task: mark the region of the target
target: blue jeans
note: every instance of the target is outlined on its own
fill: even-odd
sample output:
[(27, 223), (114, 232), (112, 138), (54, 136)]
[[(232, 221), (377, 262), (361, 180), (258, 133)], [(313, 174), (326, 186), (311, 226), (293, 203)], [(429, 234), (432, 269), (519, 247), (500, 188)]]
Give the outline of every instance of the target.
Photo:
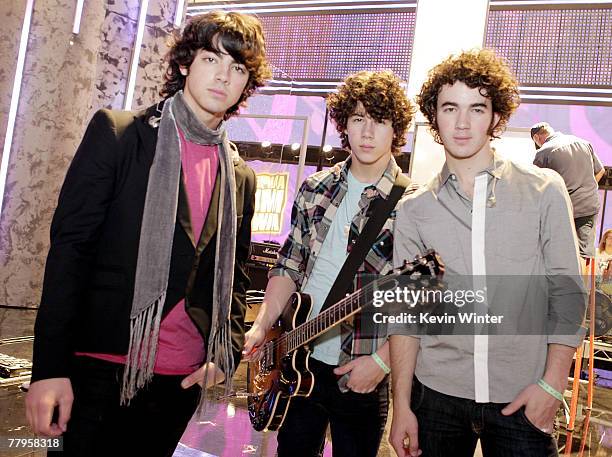
[(473, 457), (478, 439), (481, 439), (481, 446), (484, 457), (558, 457), (558, 452), (556, 443), (552, 435), (545, 433), (529, 422), (522, 409), (509, 416), (502, 415), (501, 410), (508, 404), (492, 403), (477, 403), (472, 400), (446, 395), (426, 387), (415, 378), (412, 391), (411, 406), (418, 419), (419, 433), (419, 445), (423, 452), (422, 457)]

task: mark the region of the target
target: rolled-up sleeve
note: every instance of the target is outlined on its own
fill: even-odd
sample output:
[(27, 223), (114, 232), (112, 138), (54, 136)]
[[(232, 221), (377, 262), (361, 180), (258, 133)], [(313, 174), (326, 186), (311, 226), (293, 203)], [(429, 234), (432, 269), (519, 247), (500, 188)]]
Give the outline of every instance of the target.
[(594, 173), (596, 174), (600, 172), (603, 168), (603, 165), (601, 161), (597, 155), (594, 151), (591, 145), (589, 145), (591, 155), (593, 163)]
[(545, 185), (541, 202), (541, 226), (540, 230), (544, 261), (549, 293), (548, 306), (549, 329), (548, 343), (560, 344), (575, 347), (579, 346), (585, 334), (583, 324), (586, 308), (586, 294), (581, 274), (577, 243), (573, 225), (571, 203), (564, 183), (561, 177), (554, 173), (549, 173), (549, 182)]

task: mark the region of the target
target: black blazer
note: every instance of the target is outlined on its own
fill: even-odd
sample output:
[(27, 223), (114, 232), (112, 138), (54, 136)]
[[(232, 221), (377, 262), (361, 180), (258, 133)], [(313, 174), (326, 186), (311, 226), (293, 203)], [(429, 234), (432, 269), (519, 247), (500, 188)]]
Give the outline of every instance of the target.
[[(155, 152), (158, 131), (147, 122), (156, 112), (156, 106), (139, 113), (101, 110), (93, 116), (70, 166), (60, 193), (58, 205), (51, 226), (51, 244), (46, 265), (41, 302), (35, 325), (32, 381), (57, 377), (69, 377), (74, 351), (119, 354), (127, 354), (129, 342), (129, 325), (140, 233), (149, 171)], [(187, 312), (207, 341), (211, 325), (219, 182), (218, 178), (199, 243), (194, 243), (185, 191), (181, 182), (166, 301), (163, 308), (164, 315), (183, 298), (187, 299)], [(245, 263), (249, 254), (252, 219), (255, 201), (255, 173), (241, 160), (235, 167), (238, 226), (233, 294), (231, 308), (231, 333), (235, 366), (239, 363), (244, 337), (244, 318), (246, 307), (246, 290), (249, 284)], [(187, 284), (193, 269), (192, 284)]]

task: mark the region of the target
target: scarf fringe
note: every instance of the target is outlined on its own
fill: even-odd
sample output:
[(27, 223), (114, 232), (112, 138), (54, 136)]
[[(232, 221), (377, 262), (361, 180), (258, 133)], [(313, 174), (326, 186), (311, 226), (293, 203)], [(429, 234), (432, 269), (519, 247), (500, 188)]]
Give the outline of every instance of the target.
[[(213, 287), (213, 312), (211, 329), (207, 348), (206, 363), (213, 362), (225, 375), (225, 383), (224, 396), (230, 395), (232, 388), (235, 369), (232, 350), (230, 314), (231, 306), (222, 306), (226, 303), (231, 303), (234, 278), (233, 262), (235, 258), (236, 240), (236, 219), (231, 216), (227, 222), (232, 229), (228, 231), (223, 216), (218, 218), (215, 266), (215, 277)], [(234, 153), (225, 135), (223, 143), (223, 159), (220, 163), (221, 180), (230, 188), (221, 187), (219, 198), (219, 213), (224, 215), (231, 214), (236, 214), (235, 190), (235, 178), (233, 166)], [(207, 389), (205, 387), (198, 406), (197, 413), (199, 418), (204, 413), (208, 402), (213, 399), (214, 388)], [(208, 386), (206, 371), (203, 386)], [(228, 257), (228, 251), (232, 254)], [(231, 264), (227, 263), (231, 258)]]
[(163, 307), (166, 297), (165, 290), (155, 301), (138, 315), (130, 319), (130, 340), (128, 353), (124, 371), (120, 396), (120, 404), (129, 405), (137, 390), (141, 388), (152, 379), (156, 356), (159, 332)]
[[(234, 359), (233, 361), (231, 338), (231, 329), (230, 322), (228, 321), (219, 327), (217, 332), (214, 336), (211, 334), (207, 352), (206, 361), (207, 364), (211, 362), (225, 374), (224, 389), (223, 395), (228, 396), (232, 393), (233, 383), (233, 376), (235, 372)], [(196, 413), (201, 420), (202, 415), (206, 413), (207, 407), (210, 402), (217, 400), (214, 394), (215, 390), (215, 385), (210, 388), (203, 388)], [(206, 371), (203, 382), (203, 386), (208, 386), (208, 371)]]

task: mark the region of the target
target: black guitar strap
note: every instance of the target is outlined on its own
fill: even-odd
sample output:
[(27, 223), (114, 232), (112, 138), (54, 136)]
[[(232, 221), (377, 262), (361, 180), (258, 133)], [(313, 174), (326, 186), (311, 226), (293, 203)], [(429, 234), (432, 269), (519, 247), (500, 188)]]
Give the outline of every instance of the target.
[(367, 254), (373, 245), (387, 219), (406, 189), (410, 183), (410, 180), (400, 172), (399, 172), (387, 199), (378, 199), (373, 202), (374, 207), (372, 213), (349, 254), (336, 278), (322, 307), (321, 311), (335, 304), (349, 292), (358, 268), (362, 264), (365, 259)]

